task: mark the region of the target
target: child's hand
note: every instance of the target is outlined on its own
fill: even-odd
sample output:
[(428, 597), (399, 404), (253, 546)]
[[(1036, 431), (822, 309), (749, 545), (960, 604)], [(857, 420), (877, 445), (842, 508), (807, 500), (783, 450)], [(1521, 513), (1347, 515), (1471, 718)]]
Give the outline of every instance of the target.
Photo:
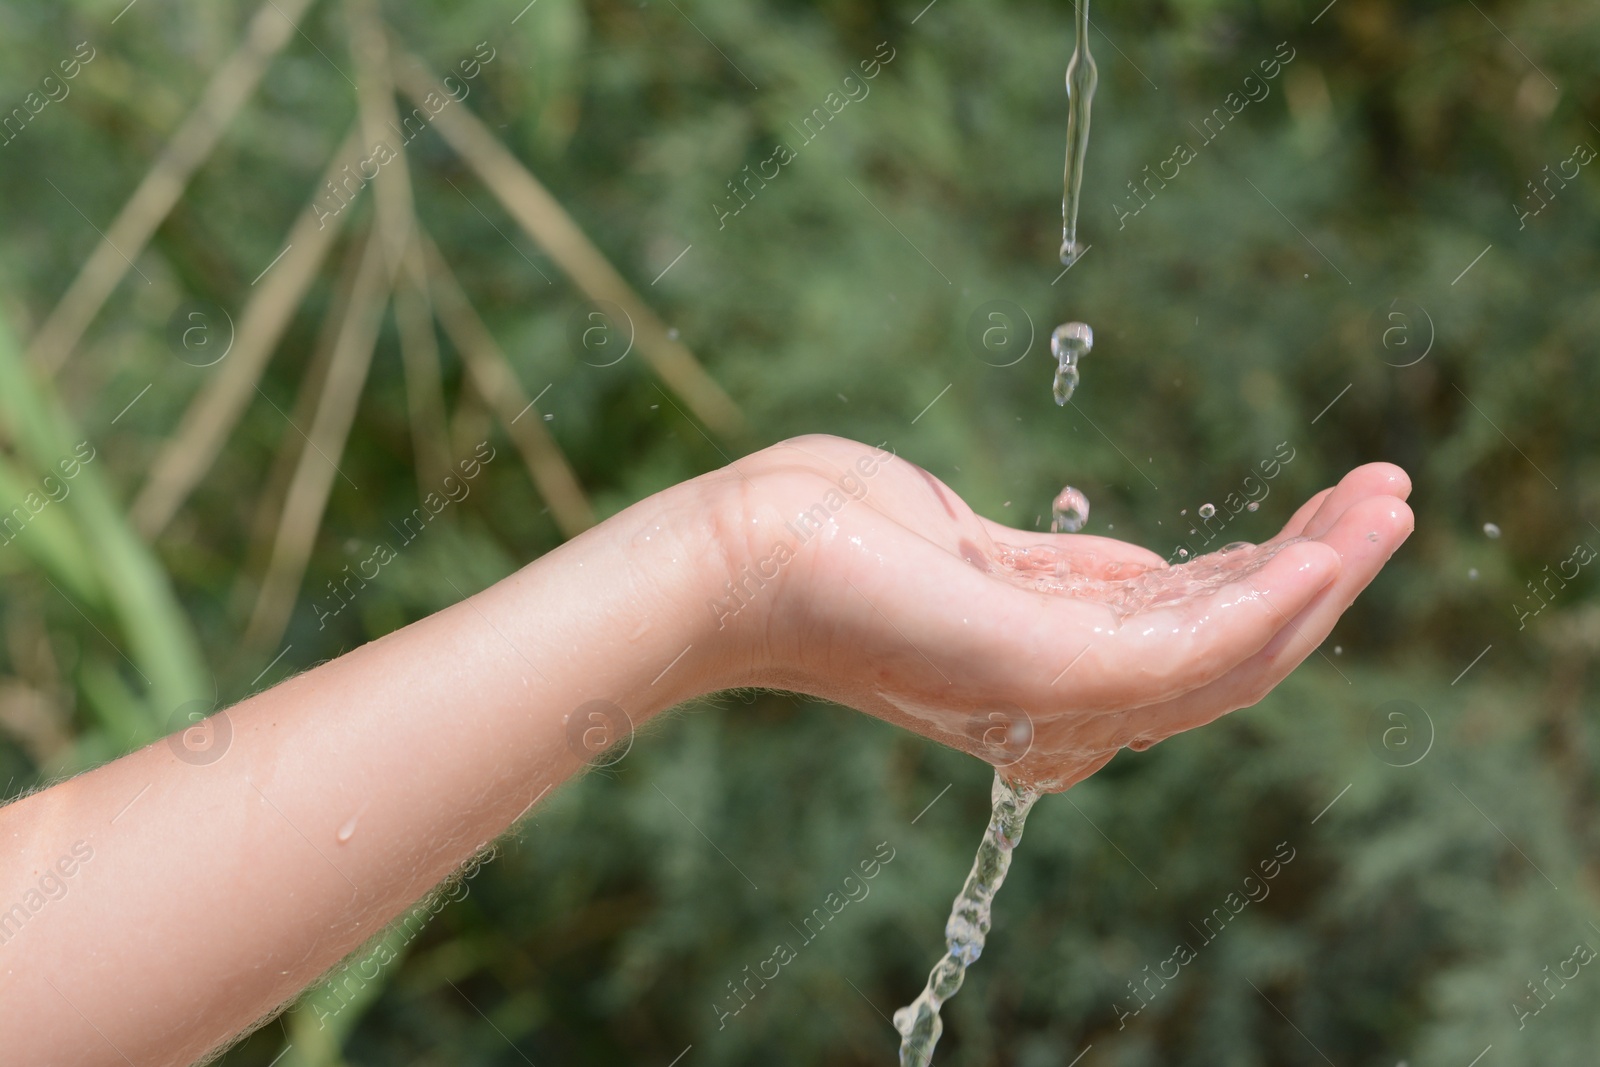
[[(727, 648), (758, 684), (798, 690), (848, 704), (978, 756), (1044, 788), (1062, 790), (1104, 766), (1121, 746), (1143, 748), (1260, 699), (1323, 641), (1339, 617), (1413, 528), (1407, 475), (1392, 464), (1364, 465), (1304, 505), (1273, 542), (1173, 569), (1144, 548), (1090, 535), (1054, 535), (1014, 530), (982, 519), (930, 473), (886, 453), (839, 438), (812, 435), (773, 446), (716, 475), (738, 500), (722, 538), (734, 571), (709, 608)], [(1229, 571), (1198, 592), (1179, 590), (1196, 573), (1224, 567)], [(1119, 616), (1107, 602), (1118, 600), (1149, 605)]]
[[(1169, 568), (1147, 551), (1100, 537), (1022, 533), (981, 520), (931, 475), (904, 461), (837, 437), (791, 440), (642, 501), (471, 597), (227, 708), (228, 745), (214, 762), (192, 763), (178, 734), (0, 809), (0, 901), (24, 900), (64, 855), (93, 857), (70, 891), (5, 943), (0, 978), (0, 1061), (7, 1063), (190, 1063), (258, 1022), (388, 923), (593, 757), (591, 723), (606, 740), (697, 694), (739, 684), (782, 686), (847, 703), (988, 760), (1045, 789), (1063, 789), (1097, 770), (1121, 747), (1149, 744), (1259, 699), (1315, 646), (1412, 527), (1405, 474), (1390, 466), (1364, 467), (1302, 509), (1285, 531), (1311, 540), (1225, 554), (1224, 567), (1256, 568), (1199, 595), (1174, 595), (1196, 567)], [(195, 911), (191, 899), (227, 899), (227, 910)], [(171, 893), (172, 870), (182, 871), (188, 895)]]

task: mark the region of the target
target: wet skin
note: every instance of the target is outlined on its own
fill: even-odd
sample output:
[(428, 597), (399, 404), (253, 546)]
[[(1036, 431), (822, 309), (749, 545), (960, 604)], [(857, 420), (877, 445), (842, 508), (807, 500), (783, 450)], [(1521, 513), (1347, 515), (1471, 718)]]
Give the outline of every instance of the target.
[[(195, 762), (181, 733), (0, 808), (0, 908), (25, 903), (0, 933), (0, 1063), (184, 1065), (253, 1026), (367, 940), (588, 764), (584, 710), (601, 701), (632, 725), (700, 694), (737, 686), (776, 686), (834, 699), (986, 759), (1043, 788), (1063, 789), (1095, 772), (1123, 746), (1142, 747), (1257, 701), (1312, 651), (1412, 528), (1405, 474), (1388, 464), (1364, 466), (1306, 504), (1287, 524), (1275, 554), (1234, 574), (1198, 593), (1150, 551), (1103, 537), (1014, 531), (978, 516), (937, 478), (911, 463), (840, 438), (808, 437), (782, 443), (642, 500), (484, 591), (227, 708), (231, 742), (215, 761)], [(1131, 614), (1108, 605), (1143, 583), (1163, 595)], [(1073, 579), (1075, 592), (1040, 590), (1036, 562)]]
[[(1169, 570), (1164, 560), (1139, 546), (1088, 534), (1046, 534), (1010, 529), (975, 514), (947, 485), (906, 460), (890, 459), (857, 480), (863, 487), (732, 622), (762, 684), (786, 687), (842, 702), (984, 758), (1046, 789), (1064, 789), (1102, 767), (1122, 746), (1142, 748), (1258, 701), (1313, 651), (1413, 528), (1407, 475), (1389, 463), (1363, 465), (1301, 507), (1271, 543), (1229, 555), (1272, 555), (1255, 569), (1244, 567), (1235, 580), (1122, 617), (1099, 596), (1074, 596), (1028, 588), (1003, 561), (1017, 549), (1036, 548), (1103, 584), (1150, 581), (1149, 572)], [(758, 553), (875, 450), (841, 439), (816, 435), (775, 445), (718, 473), (739, 500), (732, 552)]]

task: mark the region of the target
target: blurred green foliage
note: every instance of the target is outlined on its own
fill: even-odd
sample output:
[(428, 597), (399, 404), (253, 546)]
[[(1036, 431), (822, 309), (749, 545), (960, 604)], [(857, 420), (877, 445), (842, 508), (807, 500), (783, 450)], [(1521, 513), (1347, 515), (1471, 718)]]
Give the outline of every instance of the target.
[[(1173, 552), (1202, 502), (1221, 502), (1285, 441), (1295, 450), (1259, 511), (1230, 521), (1224, 540), (1266, 538), (1301, 499), (1360, 461), (1392, 459), (1414, 475), (1418, 532), (1318, 654), (1262, 706), (1135, 756), (1035, 810), (983, 960), (949, 1010), (941, 1064), (1430, 1064), (1583, 1062), (1600, 1039), (1600, 975), (1585, 968), (1537, 1014), (1530, 990), (1584, 941), (1598, 948), (1593, 574), (1529, 592), (1597, 530), (1597, 168), (1529, 193), (1582, 144), (1600, 148), (1600, 10), (1581, 2), (1131, 0), (1094, 11), (1099, 78), (1080, 232), (1093, 250), (1064, 277), (1056, 263), (1070, 3), (537, 0), (387, 3), (398, 37), (443, 69), (488, 39), (499, 53), (468, 100), (710, 368), (769, 440), (818, 430), (887, 444), (944, 478), (986, 515), (1033, 529), (1066, 479), (1093, 499), (1090, 529)], [(324, 1031), (313, 998), (227, 1055), (226, 1064), (890, 1063), (895, 1041), (886, 1017), (919, 989), (986, 816), (989, 769), (874, 721), (779, 694), (740, 693), (701, 703), (647, 731), (623, 761), (554, 795)], [(7, 797), (156, 737), (181, 697), (237, 697), (454, 601), (558, 543), (555, 528), (514, 461), (488, 467), (478, 490), (323, 631), (308, 600), (417, 503), (406, 404), (391, 322), (367, 389), (334, 492), (280, 664), (235, 655), (265, 559), (258, 507), (282, 491), (274, 458), (300, 444), (286, 422), (336, 285), (325, 270), (228, 447), (175, 524), (145, 551), (116, 512), (209, 373), (174, 359), (164, 327), (185, 299), (239, 308), (355, 113), (344, 19), (330, 0), (316, 6), (54, 387), (33, 382), (0, 340), (0, 488), (24, 493), (80, 438), (101, 452), (64, 506), (0, 552), (0, 773)], [(254, 11), (244, 3), (118, 3), (0, 5), (0, 109), (16, 105), (83, 39), (98, 57), (0, 153), (0, 310), (24, 339), (46, 315)], [(597, 369), (571, 348), (568, 324), (586, 305), (431, 132), (410, 145), (420, 213), (514, 362), (602, 515), (727, 459), (632, 359)], [(715, 1003), (882, 841), (897, 852), (871, 889), (721, 1030)], [(1123, 1029), (1114, 1006), (1282, 841), (1296, 860)], [(1073, 408), (1051, 403), (1048, 330), (1075, 317), (1098, 336)], [(1013, 366), (968, 344), (975, 311), (1009, 300), (1030, 316), (1034, 342)], [(1283, 41), (1295, 56), (1209, 145), (1196, 129)], [(795, 128), (884, 42), (895, 58), (807, 144)], [(1428, 754), (1406, 768), (1373, 736), (1376, 710), (1397, 699), (1426, 710), (1406, 740)], [(797, 156), (728, 218), (730, 187), (782, 142)], [(1184, 142), (1197, 154), (1133, 216), (1130, 187)], [(445, 393), (460, 427), (482, 419), (447, 349)]]

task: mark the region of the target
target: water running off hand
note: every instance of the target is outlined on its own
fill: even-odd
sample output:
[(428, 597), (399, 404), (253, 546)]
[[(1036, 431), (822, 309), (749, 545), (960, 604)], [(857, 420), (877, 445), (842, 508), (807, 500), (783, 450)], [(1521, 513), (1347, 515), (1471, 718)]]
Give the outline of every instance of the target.
[(947, 954), (933, 967), (924, 990), (911, 1004), (895, 1012), (893, 1022), (902, 1039), (899, 1057), (900, 1067), (928, 1067), (943, 1028), (940, 1006), (961, 988), (967, 968), (980, 957), (991, 925), (992, 900), (1006, 877), (1013, 850), (1021, 839), (1025, 818), (1040, 794), (1025, 785), (1010, 783), (997, 771), (992, 788), (992, 816), (971, 870), (952, 907), (945, 931)]
[[(1134, 562), (1081, 548), (1044, 544), (1024, 546), (996, 543), (987, 564), (995, 575), (1020, 587), (1104, 605), (1118, 625), (1136, 615), (1208, 596), (1231, 584), (1247, 581), (1284, 549), (1307, 538), (1295, 537), (1256, 545), (1239, 542), (1175, 567)], [(1029, 810), (1043, 789), (1061, 788), (1064, 783), (1044, 781), (1029, 785), (1010, 782), (998, 771), (992, 789), (992, 816), (972, 869), (954, 905), (946, 927), (947, 953), (934, 967), (923, 991), (913, 1003), (895, 1013), (893, 1022), (902, 1039), (899, 1062), (904, 1067), (927, 1067), (942, 1029), (939, 1007), (960, 989), (967, 968), (980, 956), (990, 924), (993, 898), (1003, 882)], [(893, 701), (902, 711), (953, 734), (961, 733), (961, 720), (968, 713)], [(1062, 494), (1069, 512), (1080, 503), (1069, 486)], [(1033, 748), (1035, 754), (1048, 760), (1052, 752)]]

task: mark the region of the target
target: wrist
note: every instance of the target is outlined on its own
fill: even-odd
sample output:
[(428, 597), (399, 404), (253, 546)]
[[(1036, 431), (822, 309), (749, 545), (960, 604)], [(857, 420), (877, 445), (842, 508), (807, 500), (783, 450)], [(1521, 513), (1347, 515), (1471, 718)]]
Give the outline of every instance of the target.
[(680, 527), (704, 565), (694, 575), (692, 629), (700, 635), (696, 649), (710, 690), (756, 685), (810, 693), (818, 692), (813, 664), (819, 654), (825, 657), (833, 626), (833, 603), (815, 598), (819, 575), (828, 568), (821, 554), (837, 532), (834, 516), (868, 498), (872, 482), (893, 454), (881, 449), (871, 453), (856, 445), (819, 434), (785, 441), (650, 499), (668, 499), (680, 493), (693, 500), (696, 520)]
[(685, 669), (683, 679), (692, 691), (678, 700), (750, 684), (763, 657), (757, 636), (763, 610), (747, 610), (753, 604), (748, 585), (741, 592), (740, 577), (750, 570), (752, 557), (747, 502), (750, 481), (730, 465), (673, 487), (641, 503), (652, 505), (658, 518), (651, 524), (669, 539), (673, 555), (689, 565), (665, 568), (663, 595), (671, 600), (676, 635), (687, 652), (679, 666)]
[(543, 557), (528, 570), (562, 587), (554, 590), (546, 581), (534, 580), (526, 588), (525, 610), (549, 615), (552, 601), (577, 606), (578, 618), (567, 618), (561, 628), (573, 647), (568, 666), (583, 704), (612, 704), (626, 714), (628, 726), (640, 725), (655, 714), (707, 693), (741, 684), (739, 644), (720, 628), (710, 606), (740, 557), (729, 534), (737, 525), (737, 500), (721, 470), (649, 496)]

